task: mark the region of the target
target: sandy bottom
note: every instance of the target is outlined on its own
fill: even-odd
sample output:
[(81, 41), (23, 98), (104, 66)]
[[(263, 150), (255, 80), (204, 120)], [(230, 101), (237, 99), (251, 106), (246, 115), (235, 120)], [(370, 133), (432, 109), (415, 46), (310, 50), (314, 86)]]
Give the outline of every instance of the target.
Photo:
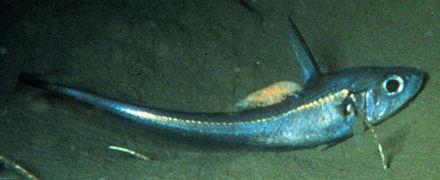
[[(440, 72), (440, 20), (439, 1), (380, 1), (372, 3), (352, 1), (296, 1), (292, 3), (268, 1), (219, 1), (215, 2), (139, 1), (115, 4), (106, 2), (47, 4), (43, 3), (15, 4), (2, 19), (0, 51), (0, 155), (18, 163), (41, 179), (432, 179), (439, 178), (440, 164), (439, 102)], [(288, 15), (292, 18), (304, 36), (324, 73), (356, 66), (411, 66), (423, 70), (428, 77), (423, 90), (408, 107), (379, 126), (377, 130), (391, 164), (389, 171), (383, 172), (374, 139), (368, 130), (328, 149), (320, 148), (283, 152), (270, 152), (221, 147), (192, 142), (134, 125), (123, 119), (70, 99), (52, 95), (43, 91), (17, 84), (17, 77), (22, 71), (43, 74), (44, 79), (125, 101), (176, 110), (211, 112), (224, 110), (254, 91), (283, 80), (302, 82), (302, 72), (291, 52), (287, 39), (289, 30)], [(153, 158), (149, 161), (108, 149), (110, 145), (127, 147)], [(0, 163), (0, 178), (13, 178), (22, 177), (5, 163)]]

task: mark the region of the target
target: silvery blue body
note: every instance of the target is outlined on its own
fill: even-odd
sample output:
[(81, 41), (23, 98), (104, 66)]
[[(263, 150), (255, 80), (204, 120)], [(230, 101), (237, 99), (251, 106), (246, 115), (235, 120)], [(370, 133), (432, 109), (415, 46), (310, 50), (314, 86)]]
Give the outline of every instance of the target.
[(423, 81), (423, 73), (416, 69), (408, 67), (358, 67), (325, 74), (321, 73), (310, 51), (295, 25), (291, 21), (292, 29), (290, 41), (293, 51), (303, 69), (305, 81), (303, 89), (279, 103), (266, 107), (234, 112), (216, 113), (202, 113), (180, 112), (142, 106), (126, 103), (64, 86), (30, 78), (20, 78), (23, 83), (72, 97), (152, 128), (182, 136), (245, 145), (268, 147), (289, 147), (293, 148), (312, 147), (323, 144), (330, 144), (353, 135), (354, 125), (361, 115), (367, 116), (368, 122), (375, 125), (380, 123), (396, 112), (418, 92)]

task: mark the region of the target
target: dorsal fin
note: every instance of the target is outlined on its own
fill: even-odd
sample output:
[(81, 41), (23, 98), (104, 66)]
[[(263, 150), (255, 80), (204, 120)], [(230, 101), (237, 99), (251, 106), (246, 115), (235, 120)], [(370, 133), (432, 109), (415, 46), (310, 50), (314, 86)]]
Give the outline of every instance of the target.
[(298, 59), (299, 63), (302, 68), (304, 72), (304, 83), (306, 83), (310, 81), (312, 81), (319, 77), (321, 73), (319, 68), (315, 61), (313, 56), (309, 48), (300, 33), (298, 29), (295, 25), (290, 17), (289, 16), (289, 20), (291, 25), (292, 33), (289, 33), (289, 38), (293, 51), (295, 55)]

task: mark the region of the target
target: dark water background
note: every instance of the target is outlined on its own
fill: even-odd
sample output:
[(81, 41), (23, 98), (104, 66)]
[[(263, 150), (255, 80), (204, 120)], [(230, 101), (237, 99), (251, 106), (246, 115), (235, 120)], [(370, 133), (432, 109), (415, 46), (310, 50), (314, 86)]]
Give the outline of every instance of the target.
[[(145, 1), (42, 1), (4, 1), (2, 5), (0, 51), (0, 154), (17, 162), (42, 179), (421, 179), (440, 178), (439, 88), (440, 82), (440, 1), (260, 1)], [(293, 19), (311, 48), (322, 70), (326, 72), (357, 66), (411, 66), (423, 70), (429, 77), (424, 89), (406, 109), (379, 126), (377, 130), (391, 163), (391, 170), (383, 172), (374, 137), (367, 131), (329, 149), (320, 148), (286, 152), (258, 152), (203, 145), (151, 132), (107, 113), (69, 99), (53, 96), (42, 91), (17, 84), (18, 73), (29, 72), (46, 74), (45, 79), (121, 100), (176, 110), (212, 112), (224, 110), (249, 93), (280, 80), (302, 81), (302, 72), (291, 52), (287, 39), (289, 16)], [(107, 149), (109, 145), (118, 145), (130, 148), (151, 156), (155, 161), (145, 161)], [(0, 178), (18, 177), (13, 170), (1, 167)]]

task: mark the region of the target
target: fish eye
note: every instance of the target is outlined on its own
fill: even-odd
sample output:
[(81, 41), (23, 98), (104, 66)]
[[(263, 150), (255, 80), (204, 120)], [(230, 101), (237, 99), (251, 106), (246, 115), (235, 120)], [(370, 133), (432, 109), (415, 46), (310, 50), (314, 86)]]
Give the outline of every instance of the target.
[(383, 87), (389, 96), (390, 95), (394, 95), (401, 92), (403, 89), (404, 85), (404, 81), (401, 77), (396, 75), (393, 75), (389, 77), (383, 82)]

